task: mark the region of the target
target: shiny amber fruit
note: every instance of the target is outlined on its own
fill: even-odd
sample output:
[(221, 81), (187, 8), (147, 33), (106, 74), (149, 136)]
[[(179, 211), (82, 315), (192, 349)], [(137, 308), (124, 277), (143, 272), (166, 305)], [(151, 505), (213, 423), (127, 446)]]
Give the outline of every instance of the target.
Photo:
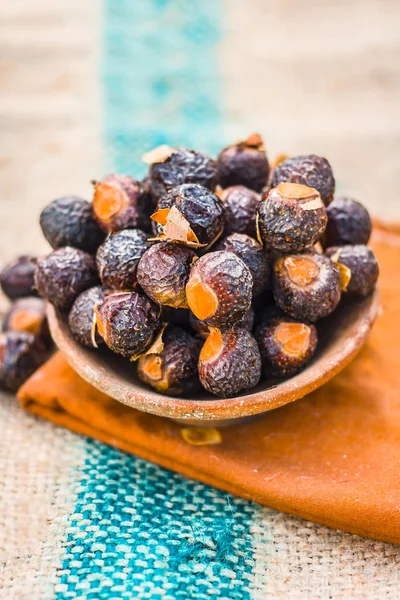
[(152, 201), (148, 193), (147, 188), (143, 183), (127, 175), (113, 174), (105, 177), (100, 182), (94, 182), (93, 211), (94, 217), (99, 225), (105, 232), (118, 231), (130, 228), (148, 229), (149, 225), (148, 219), (152, 209)]
[(260, 242), (267, 248), (273, 249), (279, 252), (298, 252), (311, 247), (318, 241), (325, 230), (327, 222), (326, 209), (317, 190), (303, 185), (291, 183), (282, 183), (264, 194), (258, 210), (257, 224)]
[(0, 334), (0, 387), (9, 391), (16, 392), (21, 385), (44, 363), (48, 356), (48, 352), (42, 340), (31, 333), (24, 331), (10, 331)]
[(267, 377), (288, 377), (294, 375), (303, 369), (310, 360), (314, 354), (317, 346), (317, 332), (315, 326), (306, 324), (286, 316), (279, 318), (274, 318), (261, 324), (256, 330), (255, 337), (258, 344), (261, 356), (264, 375)]
[(228, 327), (243, 319), (251, 305), (253, 280), (250, 271), (243, 261), (233, 253), (224, 251), (208, 253), (193, 264), (186, 290), (186, 296), (189, 307), (196, 317), (211, 327)]
[(275, 263), (273, 277), (273, 293), (276, 304), (284, 311), (296, 319), (306, 322), (314, 322), (329, 315), (337, 306), (341, 297), (341, 277), (338, 267), (325, 256), (312, 252), (280, 257)]
[(150, 218), (158, 224), (157, 229), (160, 239), (174, 240), (193, 247), (211, 246), (222, 233), (225, 221), (225, 213), (222, 201), (212, 192), (199, 184), (184, 184), (174, 188), (160, 200), (157, 210)]
[(263, 141), (260, 135), (256, 133), (250, 135), (246, 140), (233, 144), (223, 149), (218, 156), (217, 160), (218, 170), (218, 182), (224, 189), (231, 186), (242, 185), (255, 191), (260, 192), (267, 183), (269, 175), (270, 169), (269, 163), (266, 154)]
[(129, 292), (115, 292), (106, 296), (102, 303), (95, 307), (97, 330), (108, 347), (116, 353), (128, 358), (135, 359), (148, 350), (152, 344), (161, 326), (160, 319), (160, 308), (142, 293), (133, 291)]
[(189, 276), (191, 266), (196, 257), (195, 252), (186, 246), (172, 242), (162, 242), (154, 245), (145, 252), (140, 260), (137, 271), (137, 277), (139, 285), (151, 299), (161, 305), (165, 305), (175, 308), (187, 308), (186, 295), (185, 289)]
[(77, 297), (73, 305), (69, 314), (68, 320), (71, 331), (74, 337), (83, 345), (89, 347), (96, 347), (101, 344), (103, 340), (96, 330), (95, 323), (95, 307), (103, 301), (105, 297), (105, 292), (102, 286), (96, 286), (85, 291)]
[(138, 375), (140, 379), (161, 393), (170, 395), (193, 394), (200, 389), (197, 367), (198, 359), (202, 342), (180, 328), (169, 324), (162, 335), (161, 344), (156, 353), (151, 351), (138, 359)]
[(261, 358), (256, 341), (252, 334), (244, 329), (237, 328), (231, 330), (221, 331), (217, 329), (212, 329), (203, 346), (200, 354), (198, 366), (200, 381), (206, 390), (222, 398), (234, 396), (251, 388), (258, 384), (261, 374)]
[(105, 241), (99, 248), (96, 257), (97, 266), (101, 281), (104, 287), (114, 290), (128, 290), (134, 288), (137, 282), (137, 269), (139, 261), (148, 248), (147, 239), (147, 234), (138, 229), (127, 229), (122, 231), (110, 234)]
[(4, 267), (0, 275), (0, 282), (3, 293), (12, 300), (23, 297), (37, 295), (34, 285), (34, 277), (37, 261), (37, 257), (25, 255), (19, 257)]
[(286, 182), (300, 184), (316, 189), (319, 193), (323, 202), (327, 206), (333, 199), (335, 188), (335, 181), (331, 167), (329, 163), (325, 158), (314, 155), (302, 155), (288, 158), (277, 166), (273, 173), (271, 187), (275, 187), (281, 183)]
[(78, 249), (69, 247), (54, 250), (49, 256), (38, 259), (35, 275), (35, 286), (41, 296), (45, 298), (59, 310), (68, 310), (72, 305), (76, 297), (85, 290), (98, 284), (99, 280), (94, 257)]
[(364, 297), (368, 295), (375, 287), (379, 274), (379, 266), (374, 253), (368, 246), (359, 244), (360, 245), (350, 245), (328, 248), (326, 253), (334, 263), (338, 266), (342, 276), (342, 287), (344, 291)]

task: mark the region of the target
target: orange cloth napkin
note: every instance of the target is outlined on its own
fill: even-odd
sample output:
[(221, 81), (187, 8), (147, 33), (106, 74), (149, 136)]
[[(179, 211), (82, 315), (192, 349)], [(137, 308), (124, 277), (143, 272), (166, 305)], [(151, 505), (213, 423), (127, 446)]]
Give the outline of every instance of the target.
[(326, 525), (380, 540), (400, 543), (400, 276), (400, 234), (379, 228), (375, 231), (373, 245), (381, 266), (382, 313), (377, 321), (367, 344), (354, 362), (332, 381), (303, 399), (271, 412), (250, 422), (220, 429), (221, 441), (214, 445), (193, 446), (184, 439), (184, 425), (131, 409), (108, 397), (85, 382), (71, 369), (59, 352), (33, 375), (18, 393), (23, 407), (33, 413), (78, 432), (88, 435), (200, 481), (277, 509)]

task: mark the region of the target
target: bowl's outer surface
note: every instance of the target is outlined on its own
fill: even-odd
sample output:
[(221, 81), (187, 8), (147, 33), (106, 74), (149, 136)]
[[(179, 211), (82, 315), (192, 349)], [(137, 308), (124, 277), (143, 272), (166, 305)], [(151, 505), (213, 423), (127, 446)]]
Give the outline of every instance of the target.
[(296, 376), (282, 382), (263, 381), (249, 394), (227, 399), (218, 399), (205, 393), (194, 400), (161, 395), (148, 388), (136, 378), (136, 365), (118, 357), (106, 349), (92, 350), (82, 347), (73, 337), (69, 329), (67, 317), (59, 313), (49, 304), (47, 310), (51, 334), (56, 344), (74, 370), (85, 380), (101, 391), (113, 398), (138, 410), (201, 425), (213, 424), (217, 425), (217, 421), (228, 421), (266, 412), (303, 397), (325, 383), (341, 371), (355, 356), (365, 342), (379, 309), (379, 295), (377, 290), (367, 298), (356, 300), (347, 298), (333, 314), (318, 325), (319, 339), (319, 347), (316, 355), (308, 367)]

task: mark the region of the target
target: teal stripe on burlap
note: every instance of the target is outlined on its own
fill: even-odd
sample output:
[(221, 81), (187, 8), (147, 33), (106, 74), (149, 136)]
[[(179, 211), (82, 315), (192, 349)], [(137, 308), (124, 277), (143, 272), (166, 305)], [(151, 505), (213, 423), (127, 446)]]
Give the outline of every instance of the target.
[[(78, 597), (92, 600), (131, 599), (198, 600), (214, 598), (236, 600), (250, 599), (251, 575), (254, 564), (250, 532), (255, 508), (250, 504), (94, 441), (87, 440), (85, 466), (79, 474), (75, 509), (69, 520), (65, 555), (57, 587), (59, 600)], [(102, 71), (104, 94), (104, 149), (109, 169), (143, 176), (144, 170), (140, 159), (143, 152), (161, 143), (186, 145), (214, 153), (223, 145), (223, 121), (221, 113), (217, 49), (222, 18), (220, 0), (109, 0), (105, 2), (104, 27), (104, 57)]]

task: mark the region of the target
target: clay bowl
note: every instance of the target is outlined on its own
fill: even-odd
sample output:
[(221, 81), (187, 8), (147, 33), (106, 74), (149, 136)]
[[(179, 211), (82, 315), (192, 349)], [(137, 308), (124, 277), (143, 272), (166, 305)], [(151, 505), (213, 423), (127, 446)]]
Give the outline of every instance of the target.
[(368, 297), (358, 300), (346, 298), (332, 315), (318, 324), (319, 347), (316, 355), (308, 367), (296, 376), (284, 381), (270, 381), (264, 380), (249, 394), (227, 399), (219, 399), (205, 392), (193, 399), (170, 397), (159, 394), (148, 388), (136, 378), (136, 365), (116, 356), (106, 348), (95, 350), (84, 348), (75, 341), (70, 332), (66, 316), (58, 313), (50, 304), (47, 310), (51, 334), (56, 344), (74, 370), (85, 380), (104, 393), (121, 402), (138, 410), (201, 426), (220, 426), (274, 409), (301, 398), (325, 383), (341, 371), (355, 356), (365, 342), (378, 311), (379, 303), (378, 290)]

